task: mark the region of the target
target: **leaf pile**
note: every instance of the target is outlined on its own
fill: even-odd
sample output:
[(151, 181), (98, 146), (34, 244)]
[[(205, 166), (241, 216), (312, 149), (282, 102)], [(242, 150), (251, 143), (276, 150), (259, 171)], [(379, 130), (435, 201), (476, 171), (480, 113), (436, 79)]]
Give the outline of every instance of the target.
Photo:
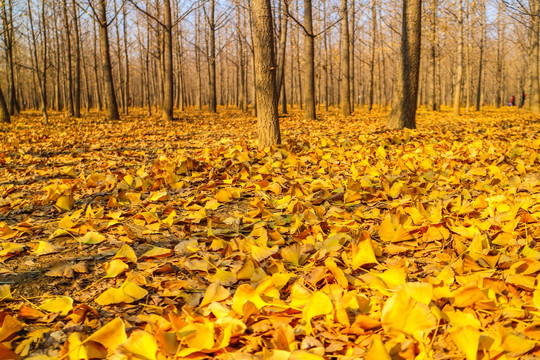
[(196, 112), (186, 113), (181, 121), (167, 124), (135, 112), (122, 122), (107, 122), (94, 115), (78, 121), (52, 116), (52, 126), (39, 128), (36, 114), (26, 114), (0, 131), (0, 358), (42, 359), (165, 359), (169, 358), (282, 359), (363, 358), (367, 359), (460, 358), (475, 359), (540, 357), (540, 123), (526, 113), (505, 109), (454, 119), (447, 113), (420, 113), (419, 131), (386, 131), (384, 114), (361, 114), (345, 121), (329, 114), (322, 121), (306, 122), (298, 112), (282, 119), (284, 146), (257, 151), (252, 134), (237, 129), (254, 129), (254, 120), (229, 110), (217, 116)]

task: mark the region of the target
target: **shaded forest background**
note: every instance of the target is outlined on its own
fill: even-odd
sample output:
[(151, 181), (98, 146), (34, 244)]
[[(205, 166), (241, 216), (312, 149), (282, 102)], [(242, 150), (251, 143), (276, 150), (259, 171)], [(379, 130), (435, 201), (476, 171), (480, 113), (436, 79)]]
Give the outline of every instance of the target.
[[(2, 78), (1, 85), (9, 113), (13, 115), (25, 108), (66, 111), (77, 117), (84, 111), (108, 109), (110, 119), (118, 118), (120, 113), (128, 114), (130, 106), (146, 107), (149, 113), (165, 109), (164, 119), (172, 118), (172, 108), (182, 110), (188, 107), (206, 108), (215, 113), (219, 106), (235, 106), (246, 112), (256, 111), (254, 77), (253, 30), (250, 0), (147, 1), (127, 0), (31, 0), (23, 1), (5, 0), (1, 6), (3, 55), (1, 59)], [(281, 111), (287, 113), (287, 107), (303, 108), (306, 102), (314, 101), (320, 110), (342, 103), (342, 81), (349, 82), (351, 107), (359, 106), (388, 108), (391, 104), (400, 42), (401, 8), (397, 1), (365, 0), (349, 0), (344, 11), (340, 1), (280, 0), (273, 2), (274, 23)], [(539, 113), (538, 77), (538, 1), (430, 0), (423, 3), (422, 30), (422, 51), (418, 103), (437, 111), (443, 104), (479, 110), (483, 105), (506, 106), (514, 95), (517, 106), (531, 107)], [(350, 74), (348, 80), (342, 75), (343, 51), (345, 43), (349, 49)], [(307, 51), (306, 40), (314, 40), (313, 54)], [(312, 55), (314, 61), (313, 74), (306, 65)], [(305, 90), (314, 80), (311, 100)], [(348, 35), (342, 31), (347, 18)], [(311, 28), (306, 10), (311, 10)]]

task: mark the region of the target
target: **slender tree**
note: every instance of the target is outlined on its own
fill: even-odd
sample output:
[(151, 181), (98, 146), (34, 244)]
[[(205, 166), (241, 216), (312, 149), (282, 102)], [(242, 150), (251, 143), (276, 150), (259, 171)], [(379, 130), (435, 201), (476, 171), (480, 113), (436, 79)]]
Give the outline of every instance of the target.
[(377, 21), (376, 0), (371, 0), (371, 13), (372, 29), (371, 33), (372, 39), (370, 52), (370, 60), (369, 67), (370, 65), (369, 78), (370, 76), (369, 82), (368, 105), (368, 110), (371, 111), (373, 107), (374, 97), (374, 85), (375, 65), (376, 43), (377, 39), (376, 34), (377, 36)]
[(281, 143), (278, 114), (278, 98), (276, 82), (276, 67), (274, 45), (273, 20), (271, 5), (271, 0), (252, 0), (253, 30), (254, 36), (253, 40), (255, 60), (255, 80), (257, 91), (258, 117), (258, 139), (260, 148)]
[(480, 2), (480, 7), (481, 15), (480, 13), (481, 28), (481, 32), (480, 36), (481, 36), (479, 47), (478, 73), (477, 85), (476, 98), (476, 111), (480, 111), (481, 106), (482, 92), (482, 82), (484, 59), (484, 52), (486, 33), (486, 7), (485, 0)]
[(217, 102), (216, 79), (216, 30), (215, 7), (215, 0), (210, 0), (209, 10), (206, 14), (209, 31), (208, 38), (209, 36), (208, 57), (208, 70), (209, 100), (209, 111), (213, 113), (217, 113)]
[(10, 123), (10, 114), (4, 97), (1, 87), (0, 90), (0, 122), (6, 123)]
[(108, 31), (109, 23), (107, 19), (107, 15), (106, 0), (98, 0), (98, 21), (100, 40), (103, 76), (103, 80), (107, 105), (108, 117), (109, 120), (118, 120), (120, 119), (114, 85), (112, 70), (109, 39)]
[(174, 80), (173, 69), (172, 36), (172, 22), (171, 5), (170, 0), (163, 0), (163, 26), (164, 30), (163, 39), (164, 42), (163, 47), (163, 69), (164, 77), (163, 75), (164, 87), (162, 109), (162, 120), (169, 121), (173, 120), (174, 93), (173, 84)]
[(78, 7), (76, 4), (76, 0), (72, 0), (72, 11), (73, 27), (74, 31), (73, 35), (74, 37), (74, 47), (73, 52), (74, 62), (73, 87), (72, 91), (73, 95), (73, 115), (77, 118), (81, 118), (81, 59), (80, 40), (79, 17), (79, 12)]
[(342, 115), (346, 117), (351, 115), (350, 76), (350, 47), (348, 13), (348, 0), (341, 0), (341, 48), (342, 52), (341, 57), (341, 105)]
[(531, 40), (531, 59), (530, 63), (531, 69), (531, 86), (532, 90), (531, 103), (531, 109), (533, 113), (540, 114), (540, 48), (539, 44), (540, 40), (540, 0), (531, 0), (531, 9), (532, 13), (531, 20), (532, 24), (531, 29), (532, 33)]
[(305, 41), (304, 48), (304, 91), (305, 113), (305, 118), (308, 120), (316, 120), (315, 82), (315, 70), (314, 47), (313, 17), (312, 14), (312, 0), (304, 0), (304, 36), (305, 34), (304, 43)]
[(13, 7), (12, 0), (2, 1), (2, 13), (3, 31), (5, 51), (6, 51), (8, 83), (8, 94), (9, 113), (13, 115), (17, 114), (20, 110), (19, 104), (17, 100), (16, 92), (14, 64), (14, 40)]
[(459, 34), (458, 51), (457, 72), (454, 85), (454, 98), (453, 109), (454, 115), (459, 116), (460, 114), (461, 93), (461, 89), (463, 80), (464, 60), (464, 5), (463, 0), (459, 0), (458, 19), (458, 30)]
[(402, 23), (400, 47), (400, 53), (397, 72), (397, 82), (394, 95), (394, 99), (392, 108), (387, 126), (392, 129), (412, 128), (416, 127), (416, 116), (420, 62), (421, 42), (421, 18), (422, 0), (403, 0), (402, 9)]

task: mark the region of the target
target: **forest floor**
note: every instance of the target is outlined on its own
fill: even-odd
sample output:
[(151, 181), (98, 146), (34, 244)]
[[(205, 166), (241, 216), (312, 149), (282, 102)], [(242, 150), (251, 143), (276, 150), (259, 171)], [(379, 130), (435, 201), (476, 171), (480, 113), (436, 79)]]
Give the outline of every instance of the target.
[(255, 147), (256, 119), (234, 110), (221, 109), (218, 115), (192, 110), (178, 115), (178, 121), (167, 123), (138, 109), (119, 122), (106, 121), (103, 114), (91, 113), (78, 120), (52, 113), (49, 126), (42, 126), (39, 113), (27, 112), (0, 126), (0, 359), (80, 359), (101, 358), (126, 359), (207, 358), (230, 359), (448, 359), (539, 358), (540, 352), (540, 120), (524, 110), (506, 109), (467, 113), (457, 120), (447, 111), (435, 113), (420, 110), (417, 130), (393, 131), (385, 130), (386, 114), (361, 111), (344, 121), (337, 113), (323, 114), (318, 121), (306, 121), (299, 110), (281, 118), (283, 147), (259, 150)]

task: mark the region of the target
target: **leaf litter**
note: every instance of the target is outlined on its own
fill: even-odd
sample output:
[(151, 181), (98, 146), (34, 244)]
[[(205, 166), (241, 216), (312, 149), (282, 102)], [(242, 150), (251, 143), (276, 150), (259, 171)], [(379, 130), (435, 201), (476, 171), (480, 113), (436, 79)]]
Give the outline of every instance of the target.
[(37, 126), (37, 114), (27, 113), (0, 130), (0, 359), (182, 359), (282, 359), (363, 358), (367, 359), (530, 358), (540, 357), (540, 155), (540, 124), (527, 113), (503, 109), (453, 118), (447, 113), (420, 112), (419, 131), (385, 131), (383, 113), (365, 113), (345, 121), (333, 114), (323, 115), (320, 121), (308, 122), (297, 112), (282, 118), (284, 146), (257, 150), (254, 142), (255, 120), (230, 109), (216, 116), (196, 111), (183, 113), (183, 120), (167, 124), (135, 110), (125, 121), (107, 122), (94, 113), (79, 121), (52, 115), (50, 127)]

